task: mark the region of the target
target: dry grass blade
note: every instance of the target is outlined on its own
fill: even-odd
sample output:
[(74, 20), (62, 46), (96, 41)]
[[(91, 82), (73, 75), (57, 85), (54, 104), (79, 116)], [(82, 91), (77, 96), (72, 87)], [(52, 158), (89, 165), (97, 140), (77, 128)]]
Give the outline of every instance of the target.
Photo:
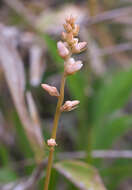
[(30, 81), (31, 85), (36, 86), (40, 84), (45, 68), (46, 65), (43, 63), (42, 58), (43, 54), (43, 50), (40, 46), (36, 45), (32, 45), (32, 47), (30, 49)]
[(29, 109), (30, 116), (33, 122), (33, 124), (34, 130), (38, 140), (39, 140), (39, 144), (42, 144), (43, 147), (42, 141), (43, 143), (43, 139), (41, 130), (41, 126), (39, 117), (37, 109), (33, 98), (31, 92), (28, 92), (26, 93), (27, 101)]
[(43, 146), (43, 140), (40, 144), (40, 139), (38, 139), (38, 134), (36, 137), (36, 134), (34, 130), (33, 123), (30, 119), (25, 102), (24, 96), (25, 86), (25, 80), (24, 67), (20, 57), (15, 48), (12, 44), (11, 44), (9, 39), (5, 38), (5, 37), (1, 32), (0, 37), (0, 60), (5, 76), (7, 82), (13, 99), (14, 103), (20, 118), (23, 125), (28, 138), (32, 147), (36, 154), (35, 153), (37, 161), (38, 160), (42, 159), (41, 154), (42, 152), (43, 154), (43, 149), (42, 144)]

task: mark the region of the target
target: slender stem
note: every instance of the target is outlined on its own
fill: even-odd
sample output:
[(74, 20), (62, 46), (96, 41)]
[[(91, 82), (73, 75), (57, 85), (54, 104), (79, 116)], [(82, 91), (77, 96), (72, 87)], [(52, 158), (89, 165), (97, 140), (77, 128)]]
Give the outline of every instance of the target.
[(48, 190), (49, 183), (51, 174), (51, 170), (53, 161), (53, 156), (54, 148), (52, 147), (51, 146), (49, 155), (48, 160), (47, 170), (46, 173), (47, 171), (45, 181), (44, 190)]
[(56, 133), (57, 131), (59, 118), (61, 113), (60, 108), (63, 102), (64, 98), (64, 92), (65, 82), (66, 78), (64, 74), (63, 74), (61, 82), (60, 92), (60, 96), (59, 96), (57, 105), (55, 115), (53, 124), (52, 135), (51, 134), (52, 138), (56, 139)]
[[(57, 139), (56, 138), (56, 136), (58, 125), (59, 120), (61, 112), (60, 109), (64, 99), (64, 90), (66, 78), (65, 74), (63, 74), (61, 82), (60, 93), (60, 95), (58, 99), (56, 110), (54, 118), (52, 133), (51, 138)], [(48, 159), (48, 163), (47, 168), (45, 181), (44, 190), (48, 190), (49, 183), (50, 179), (51, 171), (52, 167), (53, 159), (54, 148), (52, 147), (51, 146), (50, 151)]]

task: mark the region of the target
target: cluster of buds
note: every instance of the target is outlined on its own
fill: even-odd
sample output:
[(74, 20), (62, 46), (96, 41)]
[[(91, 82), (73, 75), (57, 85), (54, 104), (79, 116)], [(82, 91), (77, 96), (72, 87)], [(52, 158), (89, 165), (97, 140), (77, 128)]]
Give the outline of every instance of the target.
[(73, 53), (79, 53), (85, 50), (87, 46), (87, 43), (85, 42), (79, 42), (78, 38), (77, 38), (79, 31), (79, 25), (75, 24), (75, 18), (71, 16), (70, 17), (66, 19), (66, 23), (63, 25), (65, 30), (65, 32), (62, 32), (62, 38), (63, 42), (61, 41), (58, 42), (57, 45), (59, 55), (65, 60), (65, 66), (64, 64), (65, 73), (66, 75), (70, 75), (73, 74), (81, 69), (83, 65), (82, 62), (83, 61), (75, 61), (75, 59), (71, 57)]

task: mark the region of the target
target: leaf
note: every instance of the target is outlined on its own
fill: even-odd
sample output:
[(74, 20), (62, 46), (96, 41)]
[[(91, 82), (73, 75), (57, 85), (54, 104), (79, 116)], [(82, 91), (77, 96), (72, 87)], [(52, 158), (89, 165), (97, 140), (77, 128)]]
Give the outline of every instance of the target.
[(104, 125), (93, 130), (93, 141), (94, 143), (93, 148), (98, 149), (106, 149), (111, 148), (112, 144), (120, 137), (129, 130), (132, 126), (132, 116), (129, 116), (125, 115), (127, 116), (122, 116), (117, 118), (117, 117), (104, 123)]
[(127, 71), (123, 71), (116, 74), (111, 78), (111, 81), (109, 78), (109, 82), (106, 82), (105, 80), (104, 84), (99, 91), (99, 92), (96, 97), (94, 104), (94, 123), (96, 124), (100, 121), (105, 118), (105, 116), (124, 106), (127, 102), (129, 97), (130, 97), (132, 90), (132, 67)]
[(97, 171), (94, 167), (87, 164), (83, 162), (79, 161), (78, 161), (72, 160), (74, 161), (63, 161), (55, 164), (54, 166), (58, 172), (59, 172), (67, 178), (77, 187), (82, 190), (105, 190), (105, 188), (102, 182), (100, 177), (99, 176)]

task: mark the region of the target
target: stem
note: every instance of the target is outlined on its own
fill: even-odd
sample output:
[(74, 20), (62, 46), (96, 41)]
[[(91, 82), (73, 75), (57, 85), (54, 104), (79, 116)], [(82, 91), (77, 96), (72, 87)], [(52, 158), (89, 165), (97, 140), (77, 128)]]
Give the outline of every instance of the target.
[(64, 90), (66, 77), (65, 74), (63, 74), (61, 82), (60, 92), (60, 96), (59, 96), (57, 105), (55, 115), (53, 124), (52, 135), (51, 136), (53, 137), (50, 137), (56, 139), (56, 133), (57, 131), (59, 118), (61, 113), (60, 108), (63, 102), (64, 98)]
[[(59, 120), (61, 112), (60, 109), (64, 99), (64, 90), (66, 78), (65, 74), (63, 74), (61, 82), (60, 93), (60, 95), (58, 99), (56, 110), (54, 118), (52, 133), (51, 138), (57, 139), (56, 138), (56, 136), (58, 125)], [(49, 155), (48, 160), (48, 162), (46, 176), (45, 181), (44, 190), (48, 190), (49, 183), (50, 179), (51, 171), (52, 167), (53, 159), (54, 148), (52, 147), (51, 146)]]
[(52, 147), (51, 146), (50, 151), (48, 159), (47, 171), (45, 181), (44, 190), (48, 190), (49, 183), (51, 174), (51, 170), (53, 161), (53, 156), (54, 148)]

